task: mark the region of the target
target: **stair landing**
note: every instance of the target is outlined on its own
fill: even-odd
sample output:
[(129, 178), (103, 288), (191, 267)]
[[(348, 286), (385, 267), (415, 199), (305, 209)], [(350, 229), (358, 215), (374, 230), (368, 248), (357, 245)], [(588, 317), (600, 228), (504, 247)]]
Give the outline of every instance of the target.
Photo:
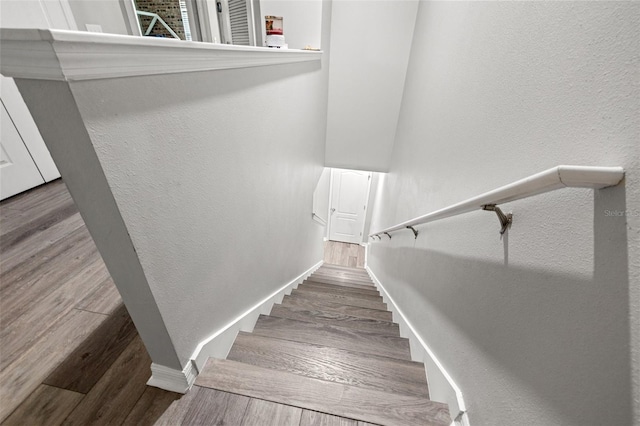
[(391, 321), (391, 315), (365, 269), (325, 264), (280, 303), (274, 306), (271, 313), (260, 317), (252, 333), (240, 332), (226, 360), (209, 359), (190, 392), (171, 406), (157, 424), (163, 425), (196, 425), (205, 424), (297, 426), (328, 425), (449, 425), (451, 421), (446, 404), (430, 401), (423, 363), (411, 362), (408, 340), (400, 337), (398, 326)]

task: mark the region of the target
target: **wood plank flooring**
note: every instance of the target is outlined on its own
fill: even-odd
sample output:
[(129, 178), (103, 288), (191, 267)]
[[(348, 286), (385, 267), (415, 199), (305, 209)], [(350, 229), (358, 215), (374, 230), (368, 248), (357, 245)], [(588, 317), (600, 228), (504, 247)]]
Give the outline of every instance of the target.
[(145, 386), (150, 374), (150, 360), (105, 266), (63, 182), (58, 180), (0, 202), (0, 421), (2, 425), (123, 424), (152, 425), (180, 395)]
[(137, 334), (132, 321), (123, 305), (120, 305), (115, 312), (111, 315), (84, 341), (44, 380), (44, 384), (87, 394), (133, 340)]
[(364, 268), (364, 247), (357, 244), (353, 244), (334, 241), (326, 241), (324, 248), (324, 260), (325, 264), (330, 264), (355, 268)]
[(39, 385), (36, 389), (2, 424), (15, 426), (30, 425), (61, 424), (73, 409), (81, 401), (84, 396), (83, 394), (59, 388), (46, 385)]
[[(226, 363), (242, 362), (264, 379), (263, 370), (280, 373), (279, 379), (269, 379), (269, 389), (281, 399), (267, 398), (262, 393), (248, 394), (231, 380), (226, 391), (212, 388), (210, 379), (228, 367), (210, 370), (185, 396), (146, 386), (151, 362), (120, 297), (63, 182), (58, 180), (0, 203), (0, 425), (199, 425), (203, 424), (327, 426), (335, 425), (370, 426), (376, 424), (442, 424), (447, 408), (436, 403), (425, 404), (428, 393), (422, 364), (410, 362), (408, 343), (399, 337), (399, 330), (364, 270), (364, 250), (358, 245), (326, 242), (325, 265), (274, 309), (271, 316), (261, 318), (254, 333), (240, 333)], [(282, 399), (283, 392), (296, 387), (273, 384), (290, 376), (310, 387), (308, 395), (319, 396), (304, 402), (300, 390)], [(330, 386), (330, 397), (344, 396), (333, 411), (324, 410), (325, 394), (317, 391)], [(369, 399), (382, 394), (387, 402), (362, 404), (362, 399)], [(386, 411), (405, 420), (387, 419), (379, 412)], [(237, 372), (225, 375), (229, 381)]]

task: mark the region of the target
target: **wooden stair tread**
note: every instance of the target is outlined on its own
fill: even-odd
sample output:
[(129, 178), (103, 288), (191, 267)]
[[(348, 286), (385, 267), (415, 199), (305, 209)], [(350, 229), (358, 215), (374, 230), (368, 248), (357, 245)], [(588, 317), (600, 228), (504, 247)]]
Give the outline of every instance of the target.
[(374, 333), (400, 337), (398, 324), (387, 321), (383, 321), (367, 318), (363, 318), (335, 312), (330, 312), (306, 308), (286, 306), (278, 304), (273, 306), (270, 315), (281, 318), (286, 318), (294, 320), (319, 323), (351, 328), (368, 331)]
[(335, 272), (318, 269), (312, 275), (318, 276), (330, 279), (343, 280), (352, 280), (359, 283), (367, 285), (373, 285), (373, 282), (368, 274), (355, 274), (340, 272)]
[(406, 360), (411, 360), (408, 339), (392, 336), (387, 336), (361, 330), (324, 324), (313, 323), (261, 315), (254, 328), (253, 333), (266, 336), (306, 343), (318, 344), (358, 352), (372, 353), (384, 356)]
[(371, 285), (366, 285), (354, 284), (351, 282), (343, 282), (314, 277), (313, 275), (304, 280), (307, 282), (313, 282), (319, 284), (325, 284), (352, 290), (359, 290), (365, 292), (378, 292), (378, 290), (375, 286)]
[(332, 293), (349, 295), (361, 298), (365, 298), (382, 302), (382, 298), (377, 290), (366, 289), (366, 290), (341, 286), (337, 285), (306, 280), (297, 287), (300, 288), (307, 288)]
[(343, 284), (347, 286), (351, 285), (354, 286), (361, 286), (367, 288), (376, 288), (373, 282), (368, 280), (360, 279), (356, 279), (344, 277), (330, 276), (327, 275), (314, 273), (309, 276), (309, 278), (315, 281), (332, 283), (339, 284)]
[(357, 274), (367, 274), (367, 271), (363, 268), (357, 267), (353, 267), (340, 265), (328, 263), (324, 263), (318, 270), (323, 270), (340, 271), (352, 273)]
[(431, 401), (425, 398), (395, 394), (325, 381), (229, 360), (221, 360), (210, 358), (196, 381), (196, 385), (270, 401), (382, 425), (448, 425), (450, 420), (446, 404)]
[(358, 288), (362, 290), (379, 290), (372, 284), (358, 284), (348, 280), (336, 280), (319, 277), (316, 275), (310, 275), (307, 279), (307, 281), (313, 281), (319, 283), (338, 285), (342, 287)]
[(329, 278), (346, 279), (352, 279), (356, 281), (361, 281), (369, 283), (373, 283), (369, 275), (365, 273), (363, 274), (355, 274), (346, 272), (332, 271), (324, 270), (321, 269), (314, 271), (312, 275), (317, 275)]
[(330, 301), (351, 306), (357, 306), (372, 309), (377, 309), (385, 311), (387, 310), (386, 304), (380, 301), (368, 300), (370, 299), (350, 296), (342, 294), (330, 293), (325, 292), (314, 289), (303, 288), (300, 287), (292, 291), (291, 296), (293, 297), (300, 296), (313, 299)]
[[(303, 409), (299, 424), (291, 425), (292, 426), (377, 426), (370, 423), (355, 420), (311, 410)], [(275, 426), (285, 426), (281, 424), (272, 425)], [(264, 424), (259, 426), (265, 426)]]
[(366, 388), (427, 398), (429, 397), (424, 365), (420, 363), (341, 349), (309, 343), (297, 342), (243, 332), (239, 332), (227, 359), (319, 379)]
[(385, 310), (354, 306), (345, 305), (341, 303), (324, 299), (313, 298), (313, 296), (303, 294), (295, 296), (288, 295), (283, 298), (282, 306), (295, 307), (331, 312), (335, 312), (363, 318), (369, 318), (384, 321), (392, 321), (392, 313)]
[(352, 280), (357, 282), (361, 282), (369, 285), (373, 285), (373, 282), (369, 276), (370, 275), (358, 275), (339, 272), (334, 272), (319, 270), (310, 275), (315, 275), (321, 277), (333, 279), (344, 280)]

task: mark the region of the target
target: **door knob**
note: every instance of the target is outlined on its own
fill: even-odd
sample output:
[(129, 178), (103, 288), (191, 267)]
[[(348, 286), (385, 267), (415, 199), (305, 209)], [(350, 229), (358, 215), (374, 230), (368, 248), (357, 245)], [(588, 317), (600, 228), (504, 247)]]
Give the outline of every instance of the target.
[(333, 214), (335, 212), (335, 208), (331, 208), (331, 213)]

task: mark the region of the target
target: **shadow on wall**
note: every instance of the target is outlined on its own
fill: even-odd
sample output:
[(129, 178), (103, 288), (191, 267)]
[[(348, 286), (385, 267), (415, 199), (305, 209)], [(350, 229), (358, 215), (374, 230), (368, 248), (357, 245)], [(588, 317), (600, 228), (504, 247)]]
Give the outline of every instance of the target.
[[(153, 111), (180, 107), (178, 106), (218, 97), (222, 99), (226, 96), (245, 91), (272, 83), (321, 70), (321, 60), (296, 63), (190, 73), (186, 78), (184, 74), (165, 74), (141, 77), (121, 78), (114, 80), (105, 80), (104, 87), (95, 81), (87, 82), (72, 82), (72, 88), (76, 85), (87, 85), (86, 90), (96, 91), (96, 96), (103, 98), (113, 91), (113, 87), (122, 87), (124, 92), (131, 94), (132, 98), (130, 102), (119, 102), (119, 115), (132, 114), (141, 111)], [(140, 98), (141, 89), (146, 90), (147, 95)], [(283, 97), (290, 96), (286, 92)]]
[[(490, 387), (505, 392), (505, 380), (518, 383), (532, 390), (547, 405), (533, 409), (547, 411), (550, 407), (563, 424), (628, 424), (631, 420), (631, 394), (629, 332), (629, 282), (626, 225), (625, 219), (605, 214), (607, 210), (624, 212), (626, 208), (624, 184), (594, 193), (594, 271), (592, 279), (538, 269), (509, 266), (447, 255), (434, 251), (407, 247), (393, 248), (382, 244), (375, 248), (375, 269), (394, 264), (394, 270), (385, 270), (392, 297), (398, 294), (413, 307), (405, 310), (410, 319), (424, 311), (423, 318), (440, 318), (440, 325), (421, 320), (418, 329), (451, 371), (471, 403), (480, 411), (486, 409), (495, 412), (521, 404), (522, 395), (513, 395), (512, 402), (484, 400), (491, 397)], [(467, 366), (463, 365), (457, 348), (468, 341), (488, 359), (472, 359)], [(497, 364), (505, 373), (502, 377), (487, 377), (486, 362)], [(512, 416), (535, 415), (529, 404), (528, 413), (513, 412)], [(460, 332), (464, 334), (463, 338), (453, 335)]]

